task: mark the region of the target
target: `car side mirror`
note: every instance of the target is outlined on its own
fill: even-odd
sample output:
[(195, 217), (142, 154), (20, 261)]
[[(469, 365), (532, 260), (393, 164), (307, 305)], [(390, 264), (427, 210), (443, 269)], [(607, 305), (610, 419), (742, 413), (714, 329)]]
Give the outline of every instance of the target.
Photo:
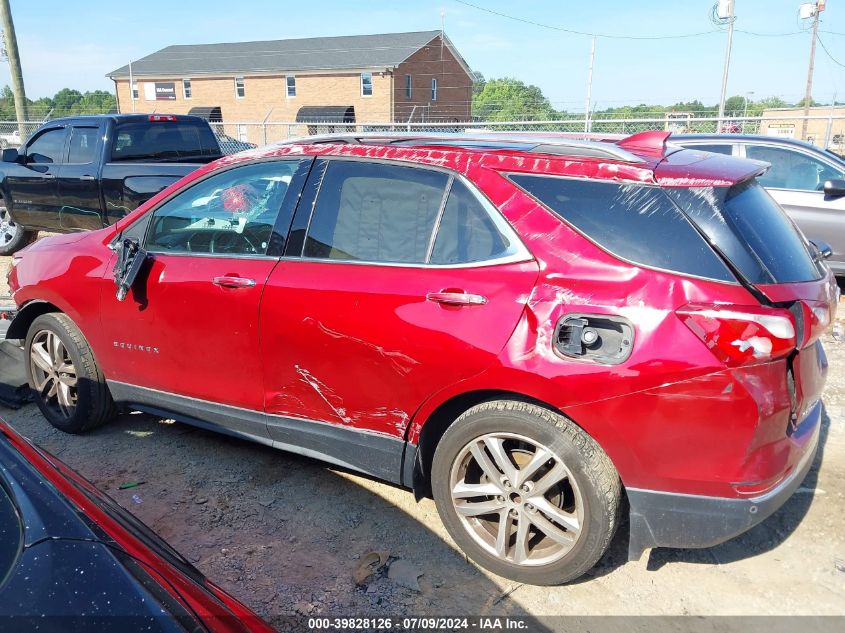
[(10, 163), (14, 163), (18, 162), (19, 158), (19, 154), (16, 148), (7, 148), (2, 150), (2, 162)]
[(832, 247), (827, 243), (823, 241), (819, 240), (810, 240), (810, 242), (815, 248), (819, 255), (820, 259), (828, 259), (833, 255)]
[(823, 189), (825, 195), (828, 196), (837, 197), (845, 195), (845, 179), (830, 179), (825, 181)]

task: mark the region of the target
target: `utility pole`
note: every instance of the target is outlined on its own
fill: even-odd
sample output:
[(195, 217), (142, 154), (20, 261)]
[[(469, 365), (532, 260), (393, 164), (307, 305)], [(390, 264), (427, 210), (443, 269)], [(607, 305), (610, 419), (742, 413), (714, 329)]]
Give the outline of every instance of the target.
[(812, 102), (812, 85), (814, 69), (814, 61), (815, 55), (820, 12), (824, 10), (825, 6), (825, 0), (816, 0), (815, 3), (801, 5), (799, 14), (802, 18), (813, 17), (811, 49), (808, 70), (805, 95), (804, 116), (802, 127), (801, 140), (806, 140), (808, 129), (808, 119)]
[(722, 23), (727, 23), (728, 27), (728, 34), (724, 64), (717, 124), (718, 126), (717, 133), (722, 133), (722, 121), (724, 117), (727, 86), (728, 81), (731, 52), (735, 18), (735, 4), (734, 0), (720, 0), (717, 4), (716, 9), (718, 21)]
[(19, 134), (22, 142), (26, 140), (27, 135), (25, 131), (24, 123), (27, 119), (25, 91), (21, 66), (15, 31), (8, 0), (0, 0), (0, 20), (2, 20), (2, 27), (5, 46), (5, 52), (9, 65)]
[(596, 36), (592, 36), (592, 40), (588, 76), (586, 101), (585, 108), (585, 133), (590, 132), (591, 127), (590, 114), (592, 95), (592, 89), (593, 71), (595, 54), (596, 40)]

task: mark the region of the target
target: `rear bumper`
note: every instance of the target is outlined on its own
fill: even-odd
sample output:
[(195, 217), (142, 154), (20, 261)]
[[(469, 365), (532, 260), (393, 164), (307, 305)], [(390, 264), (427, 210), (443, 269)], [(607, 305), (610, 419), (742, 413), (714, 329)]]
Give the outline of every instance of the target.
[(638, 560), (646, 549), (657, 547), (686, 548), (704, 548), (722, 543), (754, 527), (780, 508), (802, 483), (813, 463), (818, 446), (822, 406), (819, 401), (807, 414), (800, 425), (812, 430), (813, 436), (808, 440), (804, 454), (789, 475), (773, 489), (760, 496), (748, 498), (731, 498), (684, 494), (632, 488), (626, 490), (630, 506), (630, 523), (629, 560)]

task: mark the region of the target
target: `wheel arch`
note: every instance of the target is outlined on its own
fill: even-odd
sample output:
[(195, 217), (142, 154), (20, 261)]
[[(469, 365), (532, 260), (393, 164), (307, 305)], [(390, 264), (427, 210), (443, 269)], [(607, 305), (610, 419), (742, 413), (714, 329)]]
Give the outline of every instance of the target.
[(51, 313), (62, 313), (62, 309), (47, 301), (35, 300), (28, 303), (18, 311), (11, 323), (6, 334), (6, 339), (21, 339), (25, 338), (32, 323), (36, 318), (44, 314)]
[(454, 395), (439, 405), (423, 422), (419, 422), (420, 429), (412, 463), (406, 463), (404, 483), (412, 487), (417, 500), (431, 496), (430, 472), (435, 450), (444, 433), (459, 416), (469, 409), (481, 403), (496, 400), (509, 400), (530, 403), (561, 415), (566, 415), (551, 404), (519, 392), (497, 389), (480, 389)]

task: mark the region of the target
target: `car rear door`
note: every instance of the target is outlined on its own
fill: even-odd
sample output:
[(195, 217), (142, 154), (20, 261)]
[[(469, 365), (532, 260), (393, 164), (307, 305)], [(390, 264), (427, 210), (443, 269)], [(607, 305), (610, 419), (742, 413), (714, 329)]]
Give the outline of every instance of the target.
[(101, 298), (101, 324), (111, 344), (105, 346), (103, 365), (120, 399), (190, 414), (206, 420), (226, 409), (224, 426), (254, 437), (264, 437), (262, 380), (258, 344), (258, 312), (265, 281), (279, 259), (294, 206), (311, 160), (298, 158), (242, 164), (213, 172), (165, 201), (145, 217), (147, 261), (124, 301), (119, 301), (110, 287)]
[(19, 224), (36, 227), (53, 228), (60, 226), (57, 182), (56, 178), (64, 157), (66, 148), (67, 131), (64, 125), (55, 125), (41, 130), (27, 144), (19, 163), (10, 170), (7, 176), (7, 186), (11, 197), (14, 217)]
[(102, 154), (102, 148), (104, 131), (100, 125), (83, 125), (75, 124), (69, 128), (68, 148), (65, 162), (58, 170), (58, 194), (60, 201), (60, 226), (64, 229), (95, 229), (104, 227), (98, 172), (100, 163), (98, 159)]
[(798, 149), (778, 147), (762, 144), (744, 144), (744, 157), (771, 163), (771, 169), (757, 179), (796, 223), (808, 239), (828, 242), (834, 251), (828, 263), (837, 274), (845, 274), (845, 197), (828, 197), (822, 190), (825, 180), (845, 177), (842, 170), (832, 163)]
[(492, 204), (460, 177), (445, 171), (392, 163), (345, 159), (318, 159), (298, 209), (286, 255), (270, 275), (261, 303), (260, 331), (269, 431), (276, 441), (285, 443), (291, 426), (280, 417), (297, 418), (300, 425), (315, 421), (402, 438), (411, 416), (426, 399), (439, 390), (474, 375), (492, 364), (512, 333), (539, 272), (537, 264)]

